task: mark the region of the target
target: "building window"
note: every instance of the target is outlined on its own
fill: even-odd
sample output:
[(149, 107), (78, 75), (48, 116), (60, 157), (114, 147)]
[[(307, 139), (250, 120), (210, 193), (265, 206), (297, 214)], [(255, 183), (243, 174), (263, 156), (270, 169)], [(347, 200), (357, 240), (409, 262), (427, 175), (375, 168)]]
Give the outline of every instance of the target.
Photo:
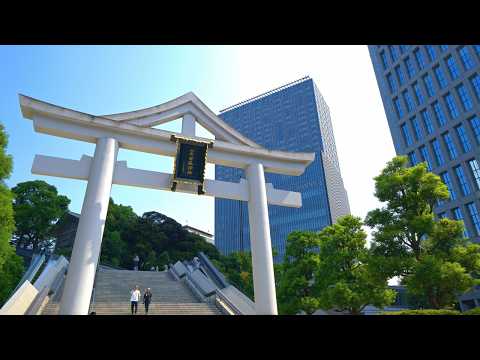
[(466, 132), (463, 126), (464, 125), (460, 125), (455, 128), (458, 136), (462, 145), (462, 146), (464, 153), (469, 152), (471, 149), (471, 145)]
[(411, 151), (408, 155), (410, 162), (411, 166), (416, 166), (414, 165), (418, 164), (418, 160), (415, 152), (413, 151), (412, 153)]
[(398, 117), (400, 120), (403, 116), (403, 110), (401, 106), (400, 100), (397, 98), (394, 99), (394, 103), (397, 113)]
[(451, 118), (455, 119), (456, 118), (459, 116), (459, 113), (455, 104), (455, 102), (453, 96), (449, 93), (447, 93), (444, 97), (444, 99), (447, 105)]
[(427, 109), (424, 110), (420, 112), (426, 129), (428, 134), (430, 134), (434, 131), (432, 122), (429, 114)]
[(444, 163), (444, 159), (442, 155), (442, 154), (438, 140), (434, 139), (431, 143), (434, 153), (438, 166), (442, 166)]
[(413, 144), (413, 140), (409, 132), (407, 124), (406, 123), (402, 125), (401, 128), (404, 138), (405, 142), (407, 146), (411, 146)]
[(441, 174), (442, 181), (445, 183), (448, 188), (450, 195), (451, 200), (455, 200), (456, 198), (456, 194), (454, 190), (453, 185), (452, 183), (448, 172), (445, 172)]
[(416, 49), (414, 52), (414, 55), (417, 61), (417, 62), (419, 69), (423, 69), (425, 66), (425, 64), (423, 56), (421, 52), (420, 53), (420, 49)]
[(478, 99), (480, 100), (480, 76), (477, 74), (475, 74), (470, 80), (475, 92)]
[(380, 54), (384, 70), (386, 70), (388, 67), (388, 62), (387, 57), (384, 51), (383, 50)]
[(462, 168), (461, 165), (459, 165), (454, 168), (454, 170), (455, 172), (459, 183), (462, 190), (463, 195), (465, 196), (470, 194), (470, 188), (467, 181)]
[(470, 97), (464, 85), (462, 84), (461, 84), (456, 87), (456, 88), (458, 95), (461, 100), (464, 110), (467, 111), (471, 110), (473, 107), (473, 105)]
[(480, 146), (480, 121), (479, 117), (475, 116), (469, 120), (471, 126), (477, 142)]
[(438, 82), (441, 89), (445, 88), (447, 86), (447, 82), (443, 73), (443, 72), (439, 66), (438, 66), (434, 68), (434, 72)]
[(391, 73), (387, 74), (387, 80), (389, 84), (391, 93), (397, 92), (396, 91), (396, 86), (395, 81)]
[(457, 157), (457, 152), (455, 148), (454, 144), (451, 137), (449, 133), (448, 132), (444, 134), (443, 133), (443, 137), (449, 153), (451, 161)]
[(480, 58), (480, 45), (473, 45), (473, 47), (478, 57), (479, 56)]
[(448, 45), (440, 45), (440, 48), (442, 52), (444, 52), (448, 50)]
[(414, 133), (417, 140), (421, 140), (423, 137), (423, 135), (420, 126), (416, 117), (414, 117), (411, 119), (413, 130), (414, 128)]
[[(461, 209), (459, 208), (454, 208), (453, 211), (453, 215), (454, 213), (455, 220), (460, 221), (464, 221), (463, 215)], [(463, 234), (465, 238), (469, 238), (469, 234), (464, 223), (464, 230)]]
[(446, 218), (446, 212), (443, 212), (438, 214), (438, 218), (441, 219)]
[(405, 82), (405, 78), (402, 70), (400, 66), (397, 66), (395, 69), (395, 71), (397, 75), (399, 82), (400, 86), (402, 86)]
[(393, 64), (398, 58), (398, 54), (397, 51), (395, 47), (391, 45), (388, 46), (390, 54), (392, 61)]
[(427, 75), (423, 76), (423, 80), (429, 96), (430, 97), (434, 96), (435, 94), (433, 83), (429, 74), (425, 74)]
[(453, 56), (449, 56), (446, 60), (447, 66), (449, 70), (451, 77), (453, 80), (457, 79), (459, 76), (459, 71), (456, 64), (454, 59)]
[(475, 178), (475, 183), (478, 191), (479, 189), (480, 191), (480, 168), (478, 163), (476, 159), (472, 159), (468, 161), (468, 165), (469, 164), (474, 180)]
[(466, 70), (469, 70), (473, 68), (474, 67), (474, 63), (470, 55), (467, 47), (463, 46), (458, 50), (462, 63)]
[(428, 171), (432, 171), (430, 170), (432, 169), (431, 162), (427, 148), (425, 146), (421, 146), (419, 149), (422, 156), (422, 160), (426, 162), (427, 163), (427, 167)]
[(405, 62), (405, 66), (407, 69), (407, 71), (409, 78), (413, 78), (415, 74), (415, 69), (411, 60), (409, 57), (407, 57), (404, 62)]
[(405, 53), (407, 50), (408, 52), (408, 50), (410, 46), (408, 45), (399, 45), (400, 51), (401, 54)]
[(421, 92), (421, 91), (420, 87), (418, 83), (415, 83), (413, 86), (417, 100), (417, 102), (419, 105), (424, 103), (424, 98)]
[(474, 225), (476, 231), (476, 235), (480, 235), (480, 217), (476, 206), (474, 203), (470, 203), (466, 205), (468, 210), (469, 211), (472, 222)]
[(434, 47), (431, 45), (426, 45), (426, 48), (429, 59), (431, 62), (435, 60), (436, 56)]
[(436, 116), (439, 126), (440, 127), (446, 124), (446, 118), (442, 109), (439, 103), (438, 102), (434, 102), (436, 103), (433, 103), (434, 113), (435, 111)]
[(407, 89), (402, 93), (403, 95), (404, 100), (407, 105), (408, 112), (412, 112), (414, 109), (414, 105), (410, 95)]

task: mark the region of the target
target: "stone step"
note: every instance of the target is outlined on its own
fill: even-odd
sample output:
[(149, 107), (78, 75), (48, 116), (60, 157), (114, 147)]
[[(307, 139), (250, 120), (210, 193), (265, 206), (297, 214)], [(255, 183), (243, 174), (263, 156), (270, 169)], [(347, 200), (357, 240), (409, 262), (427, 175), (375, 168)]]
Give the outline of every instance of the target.
[[(170, 303), (168, 304), (151, 304), (149, 308), (149, 315), (219, 315), (221, 314), (214, 304), (201, 303), (179, 304), (174, 304)], [(99, 315), (128, 315), (132, 313), (129, 305), (114, 303), (112, 304), (97, 304), (93, 305), (90, 311), (94, 311)], [(42, 315), (56, 315), (58, 312), (59, 304), (55, 303), (50, 303), (45, 308)], [(139, 306), (137, 314), (144, 314), (144, 306)]]

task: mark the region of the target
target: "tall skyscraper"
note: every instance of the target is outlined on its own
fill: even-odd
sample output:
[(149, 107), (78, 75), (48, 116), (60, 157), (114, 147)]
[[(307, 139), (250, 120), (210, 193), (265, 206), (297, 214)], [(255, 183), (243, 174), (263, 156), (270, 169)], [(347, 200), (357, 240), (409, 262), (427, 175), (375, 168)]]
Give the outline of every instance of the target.
[[(328, 107), (312, 79), (306, 77), (240, 103), (221, 111), (219, 116), (227, 123), (245, 136), (267, 149), (300, 152), (315, 152), (315, 160), (306, 170), (304, 174), (298, 177), (266, 173), (266, 181), (279, 189), (302, 192), (302, 208), (289, 208), (269, 205), (270, 227), (273, 248), (278, 253), (273, 260), (278, 261), (284, 258), (287, 235), (296, 230), (306, 230), (317, 231), (335, 222), (338, 217), (350, 213), (348, 199), (340, 172), (330, 116)], [(250, 244), (247, 203), (233, 200), (215, 199), (215, 244), (222, 253), (227, 254), (233, 251), (250, 251)], [(215, 166), (215, 179), (239, 182), (245, 175), (243, 170), (221, 166)]]
[[(376, 45), (368, 47), (396, 151), (400, 155), (408, 155), (411, 165), (426, 161), (428, 169), (439, 175), (450, 190), (450, 199), (437, 204), (434, 211), (439, 218), (445, 217), (465, 221), (465, 236), (476, 242), (480, 242), (480, 52), (480, 45)], [(480, 290), (463, 296), (460, 303), (463, 309), (480, 305)]]

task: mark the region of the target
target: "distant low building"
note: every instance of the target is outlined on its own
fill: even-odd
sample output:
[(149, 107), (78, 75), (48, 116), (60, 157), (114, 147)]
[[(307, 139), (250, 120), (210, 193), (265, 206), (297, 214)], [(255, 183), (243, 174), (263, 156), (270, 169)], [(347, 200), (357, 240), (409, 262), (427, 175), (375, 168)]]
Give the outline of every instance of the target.
[(188, 225), (184, 225), (186, 226), (183, 226), (184, 229), (191, 233), (201, 236), (206, 239), (206, 241), (212, 244), (213, 245), (215, 245), (214, 239), (214, 235), (196, 228), (192, 227)]
[(59, 251), (66, 250), (69, 252), (72, 250), (76, 234), (77, 227), (80, 218), (80, 214), (75, 213), (71, 211), (67, 211), (62, 218), (60, 218), (56, 225), (54, 230), (55, 246), (55, 252), (58, 253)]

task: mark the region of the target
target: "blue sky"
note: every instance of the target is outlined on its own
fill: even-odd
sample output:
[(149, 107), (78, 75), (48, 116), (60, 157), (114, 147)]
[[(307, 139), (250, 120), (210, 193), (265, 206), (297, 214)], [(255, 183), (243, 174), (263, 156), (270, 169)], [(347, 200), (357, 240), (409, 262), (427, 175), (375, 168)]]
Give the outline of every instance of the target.
[[(192, 91), (216, 113), (223, 108), (306, 75), (313, 77), (330, 107), (341, 168), (353, 213), (363, 217), (368, 210), (378, 205), (373, 196), (373, 178), (394, 154), (390, 136), (366, 46), (313, 46), (307, 47), (254, 46), (0, 46), (0, 121), (5, 125), (10, 137), (8, 152), (14, 156), (14, 171), (7, 183), (11, 187), (19, 182), (36, 179), (42, 179), (56, 186), (58, 191), (71, 199), (70, 210), (80, 213), (87, 182), (32, 175), (31, 167), (35, 153), (79, 160), (82, 154), (93, 155), (94, 145), (33, 132), (32, 121), (22, 118), (18, 101), (19, 93), (69, 108), (96, 115), (124, 112), (156, 105)], [(135, 212), (140, 215), (146, 211), (156, 210), (179, 221), (213, 232), (214, 228), (213, 198), (113, 185), (112, 197), (118, 203), (132, 206)], [(172, 172), (172, 159), (120, 149), (119, 160), (127, 160), (129, 167)], [(178, 131), (181, 124), (177, 121), (161, 128)], [(207, 167), (207, 177), (214, 178), (213, 165)], [(358, 168), (367, 159), (368, 169)], [(203, 130), (198, 135), (206, 135)]]

